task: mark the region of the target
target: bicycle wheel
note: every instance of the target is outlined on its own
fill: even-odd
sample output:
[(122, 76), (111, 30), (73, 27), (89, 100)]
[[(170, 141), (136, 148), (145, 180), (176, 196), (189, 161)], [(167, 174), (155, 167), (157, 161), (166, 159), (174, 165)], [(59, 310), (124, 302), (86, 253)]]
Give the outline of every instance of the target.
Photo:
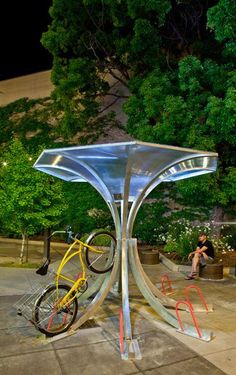
[(62, 300), (71, 288), (70, 286), (63, 284), (59, 284), (57, 289), (56, 285), (52, 285), (46, 288), (35, 304), (34, 317), (34, 322), (38, 330), (47, 335), (48, 336), (53, 336), (63, 332), (67, 331), (74, 321), (76, 317), (78, 309), (78, 303), (76, 298), (67, 306), (61, 307), (57, 307), (59, 302)]
[(87, 242), (88, 245), (95, 248), (97, 250), (101, 251), (101, 253), (97, 253), (88, 248), (85, 249), (85, 255), (87, 266), (89, 269), (95, 273), (105, 273), (109, 271), (113, 266), (114, 254), (115, 256), (116, 241), (115, 237), (108, 231), (103, 231), (101, 232), (96, 232), (91, 234), (88, 239)]

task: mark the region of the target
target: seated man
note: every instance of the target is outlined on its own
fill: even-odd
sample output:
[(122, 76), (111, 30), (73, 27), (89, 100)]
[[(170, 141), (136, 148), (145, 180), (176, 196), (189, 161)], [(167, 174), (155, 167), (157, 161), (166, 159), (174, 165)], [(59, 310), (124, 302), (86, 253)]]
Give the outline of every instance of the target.
[(197, 267), (199, 263), (203, 266), (204, 266), (208, 263), (212, 263), (214, 260), (214, 249), (212, 243), (212, 242), (207, 239), (207, 235), (205, 233), (201, 233), (199, 236), (199, 242), (198, 242), (196, 250), (190, 253), (188, 257), (188, 259), (192, 258), (192, 267), (191, 272), (189, 275), (185, 277), (186, 280), (190, 280), (194, 279), (197, 275)]

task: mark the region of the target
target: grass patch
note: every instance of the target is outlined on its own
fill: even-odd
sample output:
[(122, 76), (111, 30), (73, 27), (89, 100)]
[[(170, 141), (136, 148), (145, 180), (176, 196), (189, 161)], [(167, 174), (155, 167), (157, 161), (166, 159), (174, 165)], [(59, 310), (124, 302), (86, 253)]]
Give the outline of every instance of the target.
[(41, 263), (25, 263), (21, 264), (16, 262), (7, 262), (5, 263), (0, 263), (0, 267), (4, 267), (19, 268), (27, 268), (36, 269), (40, 267), (41, 265)]

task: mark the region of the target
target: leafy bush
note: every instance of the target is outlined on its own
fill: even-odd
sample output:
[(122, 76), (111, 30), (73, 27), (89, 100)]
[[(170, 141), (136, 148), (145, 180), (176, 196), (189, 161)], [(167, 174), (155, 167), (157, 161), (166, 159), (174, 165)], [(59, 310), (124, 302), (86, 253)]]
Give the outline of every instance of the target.
[(181, 219), (168, 225), (167, 231), (165, 234), (161, 234), (158, 238), (159, 242), (165, 243), (164, 250), (166, 252), (176, 252), (181, 258), (185, 259), (189, 253), (189, 252), (194, 250), (198, 241), (198, 236), (200, 231), (201, 231), (200, 227), (193, 228), (191, 222), (184, 219)]
[(109, 230), (113, 230), (114, 226), (111, 214), (108, 207), (106, 203), (96, 190), (92, 186), (87, 183), (79, 183), (69, 184), (65, 182), (63, 185), (65, 200), (68, 206), (68, 210), (65, 210), (63, 219), (61, 223), (61, 227), (66, 227), (69, 223), (72, 227), (75, 232), (79, 232), (79, 235), (82, 236), (87, 233), (90, 233), (97, 228), (105, 228)]
[(221, 234), (223, 235), (224, 239), (227, 239), (227, 242), (231, 247), (232, 248), (236, 249), (236, 226), (234, 225), (225, 225), (222, 227)]
[[(181, 219), (168, 225), (167, 232), (160, 234), (158, 238), (158, 242), (164, 244), (163, 252), (176, 252), (183, 260), (187, 259), (189, 253), (195, 250), (198, 242), (198, 238), (200, 233), (202, 232), (206, 233), (209, 238), (212, 242), (216, 253), (222, 252), (223, 254), (229, 251), (235, 251), (232, 247), (229, 242), (233, 235), (230, 234), (226, 235), (222, 232), (223, 233), (219, 236), (218, 232), (217, 235), (214, 227), (209, 224), (205, 225), (193, 225), (193, 223), (185, 219)], [(225, 227), (226, 226), (221, 226), (221, 232)]]
[(148, 244), (156, 244), (161, 231), (165, 230), (167, 222), (167, 219), (164, 214), (167, 212), (167, 207), (163, 201), (158, 200), (157, 202), (143, 204), (138, 212), (134, 227), (134, 232), (133, 236), (137, 238), (141, 242)]

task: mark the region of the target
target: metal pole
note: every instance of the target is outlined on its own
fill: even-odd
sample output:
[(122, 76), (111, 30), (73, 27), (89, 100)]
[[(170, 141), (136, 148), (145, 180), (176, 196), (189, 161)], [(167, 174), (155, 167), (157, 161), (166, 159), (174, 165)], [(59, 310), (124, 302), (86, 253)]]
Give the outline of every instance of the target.
[(51, 258), (50, 257), (50, 241), (51, 239), (49, 238), (51, 233), (51, 229), (50, 228), (46, 228), (45, 230), (44, 228), (44, 250), (43, 257), (47, 259)]

